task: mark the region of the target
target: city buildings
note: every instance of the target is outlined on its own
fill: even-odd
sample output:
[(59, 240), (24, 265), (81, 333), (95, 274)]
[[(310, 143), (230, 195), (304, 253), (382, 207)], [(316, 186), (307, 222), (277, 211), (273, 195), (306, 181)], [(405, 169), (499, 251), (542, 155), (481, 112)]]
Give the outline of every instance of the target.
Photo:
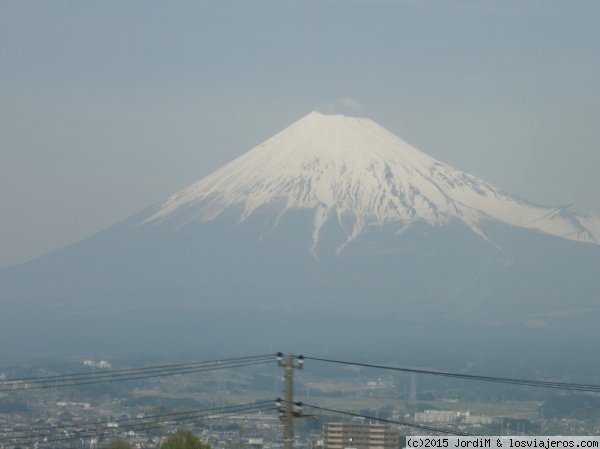
[(388, 426), (377, 424), (368, 424), (343, 422), (345, 423), (328, 423), (324, 424), (323, 433), (323, 449), (399, 449), (400, 439), (399, 431)]

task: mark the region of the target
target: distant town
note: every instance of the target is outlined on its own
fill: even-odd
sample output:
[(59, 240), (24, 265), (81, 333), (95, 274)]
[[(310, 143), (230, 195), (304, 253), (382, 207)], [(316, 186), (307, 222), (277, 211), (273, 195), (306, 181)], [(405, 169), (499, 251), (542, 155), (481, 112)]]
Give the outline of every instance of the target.
[[(135, 448), (159, 448), (162, 442), (181, 429), (190, 430), (214, 449), (284, 449), (285, 415), (285, 395), (284, 367), (266, 363), (251, 364), (244, 359), (223, 370), (231, 361), (196, 364), (192, 362), (156, 361), (143, 367), (132, 368), (107, 360), (82, 359), (44, 366), (44, 362), (2, 367), (0, 373), (0, 449), (104, 448), (118, 438)], [(388, 373), (364, 368), (319, 366), (319, 369), (294, 370), (294, 429), (292, 445), (298, 449), (397, 449), (403, 445), (404, 437), (412, 435), (595, 435), (600, 431), (600, 394), (559, 392), (528, 387), (442, 380), (402, 373)]]

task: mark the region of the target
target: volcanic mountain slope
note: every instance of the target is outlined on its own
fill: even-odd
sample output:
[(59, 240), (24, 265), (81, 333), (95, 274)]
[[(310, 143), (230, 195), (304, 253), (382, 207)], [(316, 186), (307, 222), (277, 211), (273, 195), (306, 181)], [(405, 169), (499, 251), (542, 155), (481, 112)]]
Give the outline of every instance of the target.
[(312, 113), (219, 170), (173, 196), (92, 237), (22, 265), (0, 270), (0, 339), (5, 342), (0, 351), (12, 354), (30, 350), (47, 353), (154, 351), (209, 349), (223, 353), (235, 350), (289, 349), (301, 351), (366, 347), (419, 338), (412, 350), (453, 347), (474, 354), (488, 354), (491, 347), (521, 347), (529, 356), (562, 347), (574, 355), (599, 339), (600, 220), (571, 208), (542, 207), (519, 199), (480, 179), (436, 161), (369, 120)]
[(369, 119), (325, 115), (313, 112), (273, 137), (217, 171), (168, 199), (144, 223), (162, 223), (172, 221), (174, 226), (180, 227), (193, 220), (204, 222), (213, 220), (230, 207), (240, 208), (239, 220), (243, 221), (259, 209), (270, 206), (278, 218), (293, 209), (311, 209), (313, 216), (313, 226), (311, 252), (316, 253), (322, 227), (329, 220), (336, 220), (347, 235), (339, 250), (357, 238), (366, 227), (395, 223), (401, 230), (419, 222), (439, 227), (457, 220), (483, 236), (479, 223), (488, 220), (495, 220), (514, 226), (531, 229), (577, 241), (595, 243), (600, 242), (600, 220), (571, 208), (541, 207), (517, 198), (478, 178), (439, 162), (416, 149)]

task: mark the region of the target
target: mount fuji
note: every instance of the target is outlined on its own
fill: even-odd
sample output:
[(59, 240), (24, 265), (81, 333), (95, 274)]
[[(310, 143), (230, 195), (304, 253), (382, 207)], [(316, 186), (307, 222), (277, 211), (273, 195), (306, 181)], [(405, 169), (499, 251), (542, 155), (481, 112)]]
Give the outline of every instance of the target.
[(310, 209), (313, 214), (312, 252), (317, 248), (321, 229), (328, 220), (335, 219), (348, 238), (337, 251), (358, 237), (366, 227), (396, 223), (402, 230), (418, 222), (440, 227), (455, 220), (461, 222), (485, 238), (478, 225), (480, 221), (495, 220), (509, 225), (532, 229), (581, 242), (600, 243), (600, 220), (581, 213), (571, 207), (555, 208), (535, 206), (505, 192), (480, 179), (443, 164), (416, 149), (370, 120), (340, 116), (327, 116), (313, 112), (267, 141), (210, 175), (168, 199), (144, 223), (163, 223), (172, 220), (178, 228), (191, 221), (212, 221), (230, 207), (241, 207), (239, 220), (243, 221), (262, 207), (273, 207), (278, 220), (289, 210)]
[(600, 335), (596, 322), (600, 313), (600, 219), (571, 207), (545, 207), (520, 199), (482, 180), (427, 156), (369, 119), (312, 113), (208, 176), (165, 200), (87, 239), (27, 263), (0, 271), (0, 289), (4, 312), (0, 317), (0, 338), (13, 343), (1, 349), (7, 353), (21, 353), (25, 347), (41, 353), (179, 350), (256, 351), (262, 348), (325, 352), (341, 348), (436, 354), (457, 352), (481, 357), (492, 352), (515, 356), (555, 358), (558, 353), (578, 357), (592, 350)]

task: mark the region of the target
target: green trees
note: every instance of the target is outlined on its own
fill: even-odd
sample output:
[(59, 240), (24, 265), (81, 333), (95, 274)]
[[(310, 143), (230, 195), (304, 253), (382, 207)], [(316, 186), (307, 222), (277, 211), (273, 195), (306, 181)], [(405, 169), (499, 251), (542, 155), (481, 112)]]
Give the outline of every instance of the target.
[[(165, 441), (161, 446), (161, 449), (211, 449), (210, 445), (203, 442), (199, 439), (190, 431), (185, 431), (181, 430), (176, 433)], [(107, 447), (107, 449), (133, 449), (125, 440), (119, 438), (111, 441)]]
[(199, 439), (190, 431), (185, 431), (181, 430), (176, 433), (168, 439), (161, 445), (161, 449), (211, 449), (209, 445), (203, 442)]

